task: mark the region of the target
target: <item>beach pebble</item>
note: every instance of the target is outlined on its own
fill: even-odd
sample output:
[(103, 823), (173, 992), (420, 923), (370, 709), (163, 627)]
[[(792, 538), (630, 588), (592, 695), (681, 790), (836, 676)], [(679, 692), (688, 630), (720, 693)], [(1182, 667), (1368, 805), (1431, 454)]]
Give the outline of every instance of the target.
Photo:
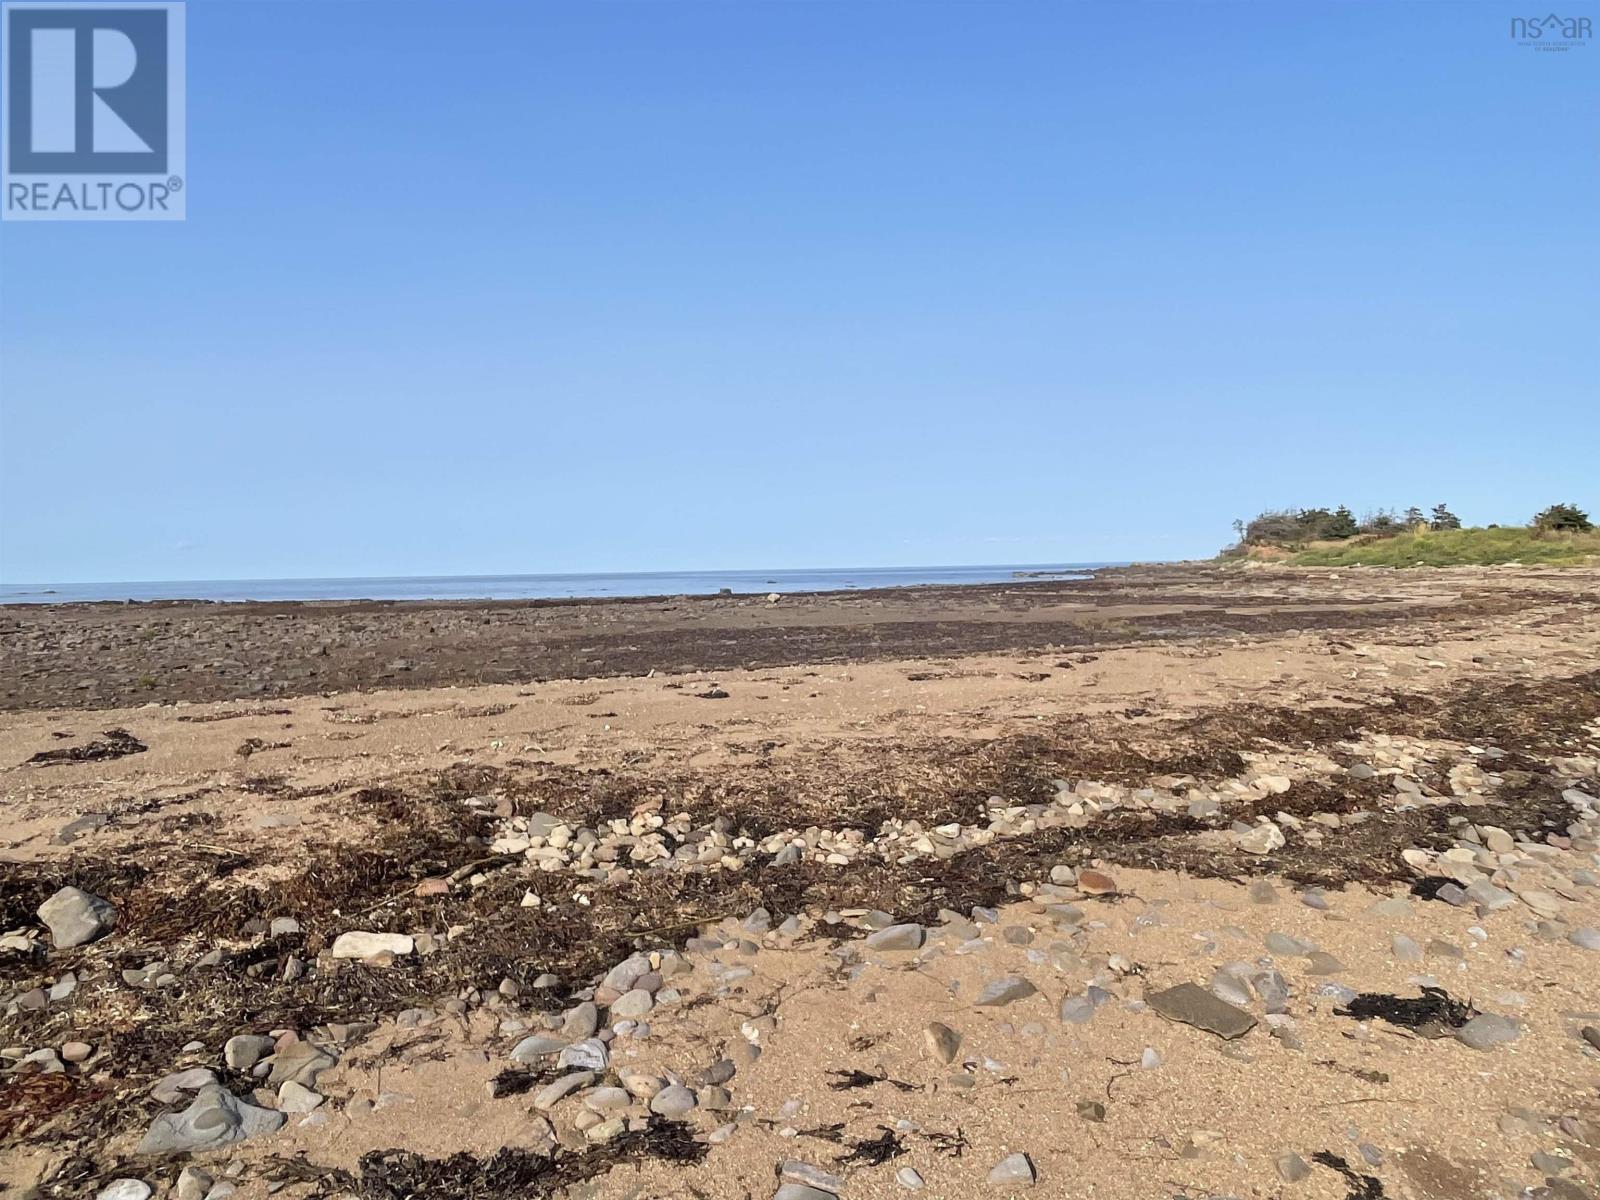
[(1286, 842), (1282, 832), (1275, 823), (1265, 822), (1254, 827), (1245, 833), (1235, 835), (1235, 842), (1241, 850), (1254, 855), (1265, 855), (1284, 846)]
[(323, 1103), (324, 1097), (320, 1094), (291, 1079), (280, 1086), (278, 1094), (278, 1111), (288, 1113), (307, 1113), (312, 1111)]
[(1110, 875), (1094, 869), (1084, 868), (1077, 872), (1076, 886), (1078, 890), (1088, 895), (1108, 895), (1116, 893), (1118, 889), (1116, 882)]
[(1309, 1177), (1311, 1173), (1311, 1167), (1300, 1154), (1293, 1152), (1283, 1152), (1275, 1158), (1275, 1166), (1280, 1178), (1287, 1183), (1297, 1183)]
[(1018, 976), (1006, 976), (986, 983), (973, 1003), (980, 1007), (997, 1007), (1004, 1006), (1036, 994), (1037, 989), (1028, 981)]
[(1572, 1167), (1572, 1161), (1564, 1156), (1543, 1151), (1535, 1151), (1530, 1158), (1531, 1165), (1541, 1172), (1550, 1175), (1558, 1175)]
[(1037, 1178), (1034, 1166), (1027, 1154), (1019, 1152), (1006, 1156), (988, 1172), (987, 1180), (990, 1184), (1032, 1186)]
[(309, 1086), (314, 1086), (319, 1075), (336, 1064), (336, 1059), (313, 1044), (301, 1041), (291, 1043), (281, 1049), (273, 1056), (267, 1082), (274, 1085), (290, 1080)]
[(1265, 939), (1265, 945), (1269, 952), (1276, 955), (1291, 956), (1304, 956), (1316, 951), (1316, 945), (1277, 931), (1269, 931)]
[(627, 1091), (619, 1087), (599, 1087), (588, 1093), (583, 1098), (584, 1106), (595, 1112), (608, 1112), (625, 1109), (631, 1104), (632, 1098)]
[(584, 1138), (592, 1144), (602, 1144), (610, 1141), (621, 1135), (628, 1128), (624, 1119), (618, 1117), (614, 1117), (597, 1123), (584, 1130)]
[(958, 1054), (963, 1036), (944, 1023), (935, 1021), (928, 1024), (923, 1031), (923, 1040), (925, 1049), (929, 1056), (942, 1063), (948, 1064), (953, 1062)]
[(254, 1035), (237, 1035), (230, 1038), (224, 1043), (223, 1054), (226, 1065), (235, 1070), (250, 1071), (263, 1056), (271, 1052), (274, 1044), (271, 1038)]
[(567, 1011), (560, 1031), (565, 1038), (576, 1041), (592, 1037), (598, 1029), (599, 1025), (598, 1007), (592, 1002), (586, 1001)]
[(675, 1120), (681, 1119), (697, 1107), (697, 1096), (689, 1088), (679, 1085), (672, 1085), (659, 1090), (649, 1102), (650, 1111), (660, 1116)]
[(1455, 1032), (1455, 1038), (1473, 1049), (1485, 1050), (1517, 1040), (1520, 1035), (1520, 1028), (1515, 1020), (1496, 1014), (1482, 1014), (1473, 1018)]
[(613, 1018), (635, 1019), (644, 1016), (652, 1010), (655, 1002), (651, 992), (641, 988), (635, 988), (621, 995), (610, 1007), (610, 1013)]
[(609, 1053), (605, 1043), (597, 1038), (588, 1038), (567, 1046), (560, 1051), (558, 1058), (558, 1066), (564, 1068), (593, 1071), (605, 1070), (609, 1062)]
[(203, 1200), (215, 1183), (213, 1176), (201, 1168), (191, 1165), (183, 1168), (176, 1182), (175, 1193), (178, 1200)]
[(509, 1056), (512, 1061), (521, 1064), (527, 1064), (560, 1052), (565, 1048), (566, 1043), (560, 1040), (540, 1035), (532, 1035), (522, 1039), (513, 1048)]
[(150, 1185), (141, 1180), (130, 1178), (119, 1178), (98, 1192), (96, 1200), (147, 1200), (153, 1194)]
[[(55, 949), (71, 948), (98, 940), (111, 932), (116, 924), (117, 910), (110, 902), (74, 887), (68, 886), (61, 888), (40, 905), (37, 911), (38, 918), (49, 930)], [(150, 1190), (145, 1187), (145, 1196)]]
[(912, 951), (922, 947), (925, 935), (924, 929), (920, 924), (910, 923), (902, 923), (888, 926), (868, 935), (864, 942), (867, 948), (878, 951)]
[(596, 1075), (588, 1070), (566, 1075), (553, 1081), (535, 1094), (532, 1103), (535, 1108), (541, 1111), (548, 1111), (574, 1092), (595, 1082)]
[(1572, 930), (1568, 935), (1568, 939), (1572, 944), (1588, 950), (1600, 950), (1600, 931), (1593, 927), (1583, 926)]
[(180, 1102), (185, 1092), (198, 1092), (201, 1088), (218, 1082), (214, 1072), (206, 1068), (195, 1067), (169, 1074), (157, 1080), (150, 1088), (150, 1096), (162, 1104), (172, 1104)]
[(1395, 933), (1391, 940), (1392, 948), (1395, 958), (1402, 962), (1419, 962), (1423, 957), (1422, 947), (1413, 939), (1402, 933)]
[(786, 1160), (779, 1165), (779, 1178), (786, 1182), (798, 1183), (830, 1193), (838, 1193), (843, 1185), (843, 1178), (808, 1163), (796, 1160)]
[(1093, 1017), (1096, 1010), (1095, 1005), (1086, 996), (1073, 996), (1069, 995), (1062, 1000), (1059, 1012), (1060, 1018), (1065, 1022), (1075, 1024), (1087, 1024)]
[(919, 1190), (925, 1186), (925, 1182), (921, 1174), (910, 1166), (900, 1168), (897, 1172), (895, 1177), (900, 1186), (908, 1190)]

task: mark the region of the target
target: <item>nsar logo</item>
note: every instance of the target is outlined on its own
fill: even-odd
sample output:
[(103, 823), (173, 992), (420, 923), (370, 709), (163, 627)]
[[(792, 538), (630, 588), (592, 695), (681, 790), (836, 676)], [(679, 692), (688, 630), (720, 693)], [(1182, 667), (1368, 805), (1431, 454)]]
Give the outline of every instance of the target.
[(1563, 17), (1553, 13), (1542, 17), (1512, 17), (1510, 24), (1510, 38), (1520, 45), (1539, 50), (1561, 52), (1585, 46), (1592, 34), (1592, 23), (1590, 17)]
[(7, 219), (183, 219), (185, 215), (184, 7), (183, 3), (65, 4), (16, 2), (3, 4), (4, 113), (0, 118), (0, 213)]

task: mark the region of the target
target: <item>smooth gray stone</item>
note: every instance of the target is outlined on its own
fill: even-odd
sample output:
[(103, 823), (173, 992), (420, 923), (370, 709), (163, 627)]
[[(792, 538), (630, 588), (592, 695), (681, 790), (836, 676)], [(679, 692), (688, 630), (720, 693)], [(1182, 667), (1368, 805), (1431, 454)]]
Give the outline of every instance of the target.
[(786, 1160), (779, 1165), (779, 1176), (783, 1181), (805, 1185), (825, 1192), (837, 1194), (843, 1186), (843, 1179), (839, 1176), (807, 1163), (797, 1160)]
[(191, 1092), (198, 1093), (203, 1087), (219, 1083), (216, 1074), (208, 1068), (196, 1067), (166, 1075), (150, 1087), (150, 1095), (162, 1104), (173, 1104), (182, 1101), (184, 1093)]
[(1277, 931), (1271, 931), (1266, 935), (1265, 944), (1269, 952), (1277, 955), (1294, 956), (1304, 956), (1317, 950), (1314, 944)]
[(592, 1001), (586, 1001), (574, 1007), (565, 1015), (561, 1033), (570, 1039), (579, 1040), (590, 1037), (598, 1030), (599, 1020), (597, 1007)]
[(1465, 894), (1468, 899), (1488, 912), (1499, 911), (1517, 904), (1516, 896), (1494, 885), (1486, 877), (1475, 881), (1465, 889)]
[(1299, 1182), (1309, 1177), (1311, 1173), (1310, 1165), (1296, 1152), (1284, 1152), (1275, 1158), (1275, 1166), (1279, 1175), (1285, 1182), (1292, 1183)]
[(1395, 957), (1401, 962), (1420, 962), (1423, 957), (1422, 947), (1413, 939), (1402, 933), (1398, 933), (1392, 936), (1392, 947)]
[(615, 966), (603, 977), (601, 986), (608, 987), (618, 993), (624, 993), (634, 988), (640, 978), (650, 971), (649, 959), (642, 955), (634, 955)]
[(1062, 1000), (1060, 1008), (1060, 1018), (1065, 1022), (1076, 1024), (1087, 1024), (1093, 1017), (1097, 1007), (1085, 996), (1067, 996)]
[(1020, 1151), (1007, 1156), (994, 1166), (988, 1174), (987, 1181), (992, 1184), (1032, 1186), (1036, 1181), (1036, 1171), (1028, 1155)]
[(652, 1113), (672, 1119), (680, 1119), (685, 1116), (697, 1106), (696, 1095), (689, 1088), (679, 1085), (665, 1087), (650, 1100), (649, 1107)]
[(1264, 880), (1256, 880), (1249, 885), (1247, 894), (1251, 902), (1257, 904), (1272, 904), (1277, 902), (1278, 894), (1271, 884)]
[(922, 925), (913, 923), (902, 923), (888, 926), (868, 935), (865, 940), (866, 948), (879, 951), (914, 951), (922, 946), (925, 934)]
[(621, 995), (610, 1007), (610, 1013), (613, 1019), (636, 1019), (649, 1013), (654, 1006), (654, 998), (650, 992), (641, 988), (634, 988)]
[(105, 937), (115, 926), (118, 914), (116, 908), (106, 900), (71, 886), (61, 888), (39, 906), (37, 914), (41, 922), (49, 929), (54, 947), (60, 949), (76, 947)]
[(257, 1035), (237, 1035), (228, 1039), (224, 1046), (224, 1060), (229, 1067), (241, 1071), (250, 1071), (262, 1057), (271, 1052), (275, 1043), (271, 1038)]
[(521, 1039), (512, 1050), (509, 1056), (513, 1062), (526, 1063), (554, 1054), (558, 1054), (566, 1047), (566, 1043), (554, 1038), (536, 1035)]
[(986, 983), (973, 1003), (981, 1007), (995, 1007), (1004, 1006), (1036, 994), (1037, 989), (1028, 981), (1018, 976), (1006, 976)]
[(534, 1107), (542, 1111), (546, 1111), (574, 1092), (595, 1082), (596, 1076), (593, 1072), (584, 1071), (567, 1075), (555, 1080), (536, 1093), (532, 1102)]
[(315, 1086), (317, 1078), (322, 1072), (336, 1065), (337, 1060), (310, 1042), (301, 1041), (289, 1044), (273, 1056), (268, 1083), (275, 1086), (290, 1080), (306, 1086)]
[(962, 1040), (962, 1035), (944, 1023), (935, 1021), (928, 1024), (923, 1031), (924, 1046), (930, 1056), (942, 1063), (948, 1064), (954, 1061), (959, 1051)]
[(163, 1114), (157, 1117), (139, 1144), (138, 1153), (145, 1154), (204, 1151), (220, 1148), (254, 1136), (277, 1131), (286, 1121), (285, 1114), (249, 1104), (215, 1084), (202, 1089), (191, 1105), (181, 1112)]
[(1497, 1014), (1482, 1014), (1473, 1018), (1455, 1032), (1456, 1039), (1474, 1049), (1489, 1050), (1496, 1046), (1512, 1042), (1520, 1038), (1520, 1028), (1514, 1020)]

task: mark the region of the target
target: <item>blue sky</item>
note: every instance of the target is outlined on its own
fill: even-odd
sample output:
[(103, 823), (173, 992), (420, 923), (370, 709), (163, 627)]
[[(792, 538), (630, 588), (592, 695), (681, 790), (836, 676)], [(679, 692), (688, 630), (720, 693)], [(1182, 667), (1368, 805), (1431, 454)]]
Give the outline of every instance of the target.
[(1599, 508), (1600, 161), (1594, 139), (1600, 47), (1536, 54), (1507, 37), (1515, 5), (1444, 3), (1073, 4), (1015, 0), (667, 0), (546, 3), (191, 0), (188, 27), (188, 222), (0, 224), (0, 577), (9, 582), (1087, 560), (1205, 555), (1229, 540), (1231, 521), (1270, 505), (1451, 506), (1469, 522), (1516, 521), (1555, 499)]

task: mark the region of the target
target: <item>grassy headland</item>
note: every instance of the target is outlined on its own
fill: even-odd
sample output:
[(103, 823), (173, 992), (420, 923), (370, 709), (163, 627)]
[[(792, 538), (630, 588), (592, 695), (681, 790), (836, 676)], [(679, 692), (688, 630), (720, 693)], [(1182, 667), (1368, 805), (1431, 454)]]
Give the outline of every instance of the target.
[(1413, 508), (1402, 517), (1390, 512), (1373, 513), (1358, 525), (1347, 508), (1268, 511), (1249, 523), (1237, 522), (1241, 540), (1221, 553), (1222, 561), (1267, 561), (1299, 566), (1347, 567), (1356, 566), (1397, 567), (1523, 564), (1580, 565), (1600, 563), (1600, 532), (1580, 508), (1562, 503), (1540, 512), (1529, 525), (1464, 528), (1443, 504), (1435, 509), (1431, 521)]
[(1385, 537), (1358, 537), (1342, 541), (1315, 542), (1282, 561), (1304, 566), (1378, 566), (1393, 567), (1522, 564), (1577, 565), (1600, 558), (1600, 530), (1583, 533), (1544, 532), (1526, 526), (1407, 532)]

